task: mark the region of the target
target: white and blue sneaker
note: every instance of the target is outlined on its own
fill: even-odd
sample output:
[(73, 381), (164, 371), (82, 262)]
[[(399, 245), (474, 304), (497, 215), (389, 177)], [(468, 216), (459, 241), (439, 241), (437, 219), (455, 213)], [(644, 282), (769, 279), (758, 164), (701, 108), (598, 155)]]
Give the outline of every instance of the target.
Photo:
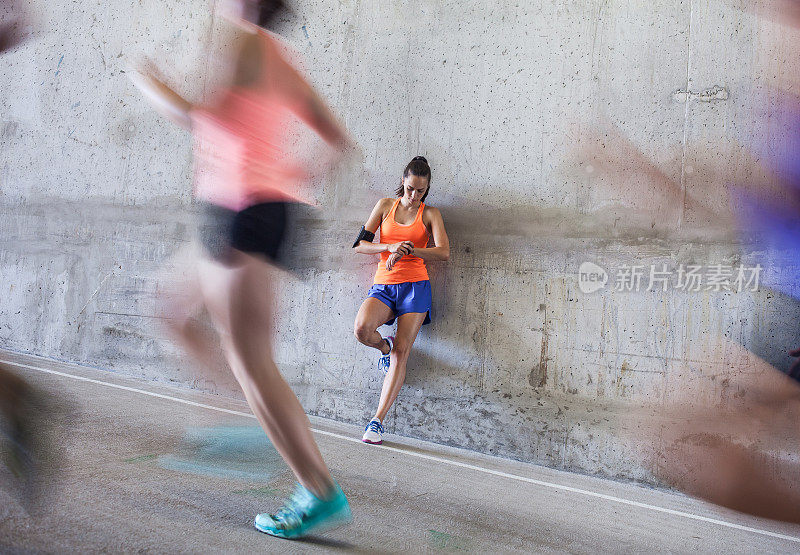
[(393, 348), (394, 336), (389, 336), (384, 339), (388, 342), (390, 350), (389, 354), (381, 354), (378, 360), (378, 370), (382, 372), (384, 375), (388, 372), (390, 365), (390, 353)]
[(377, 418), (373, 417), (366, 427), (362, 440), (365, 443), (378, 445), (382, 444), (382, 435), (384, 431), (381, 421)]

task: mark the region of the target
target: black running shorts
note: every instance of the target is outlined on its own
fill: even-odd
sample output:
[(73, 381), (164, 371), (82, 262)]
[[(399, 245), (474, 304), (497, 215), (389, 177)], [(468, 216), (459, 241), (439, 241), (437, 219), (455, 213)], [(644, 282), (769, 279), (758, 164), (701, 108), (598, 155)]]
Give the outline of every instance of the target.
[(239, 212), (208, 203), (202, 203), (198, 232), (200, 241), (206, 252), (211, 258), (226, 265), (232, 262), (232, 249), (251, 254), (261, 255), (271, 262), (283, 266), (285, 261), (284, 249), (293, 203), (281, 202), (267, 202), (253, 205)]

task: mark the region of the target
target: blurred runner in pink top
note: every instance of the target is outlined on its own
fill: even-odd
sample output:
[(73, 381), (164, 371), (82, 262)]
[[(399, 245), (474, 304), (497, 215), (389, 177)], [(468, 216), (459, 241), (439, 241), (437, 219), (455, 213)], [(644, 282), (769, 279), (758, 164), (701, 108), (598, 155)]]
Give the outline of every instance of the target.
[(212, 105), (195, 108), (190, 112), (195, 152), (195, 197), (237, 211), (264, 201), (292, 201), (307, 202), (306, 195), (302, 194), (301, 187), (307, 175), (287, 151), (287, 143), (294, 131), (295, 113), (303, 114), (302, 108), (290, 94), (292, 90), (282, 87), (298, 76), (280, 53), (278, 39), (263, 29), (257, 29), (253, 48), (258, 49), (264, 71), (261, 78), (246, 87), (239, 86), (226, 90)]
[(302, 231), (292, 217), (294, 205), (305, 200), (299, 189), (306, 172), (293, 160), (286, 147), (292, 132), (293, 115), (299, 117), (340, 153), (351, 147), (350, 139), (329, 108), (285, 56), (277, 37), (266, 30), (275, 20), (283, 5), (279, 0), (219, 0), (216, 11), (237, 26), (241, 47), (232, 56), (233, 75), (222, 93), (205, 106), (194, 106), (167, 86), (148, 62), (131, 78), (161, 113), (193, 133), (195, 144), (195, 196), (201, 203), (200, 237), (207, 256), (199, 262), (196, 278), (185, 285), (183, 295), (195, 299), (195, 303), (172, 302), (168, 320), (172, 334), (199, 360), (209, 366), (215, 358), (212, 345), (193, 317), (204, 308), (214, 321), (230, 367), (257, 419), (300, 482), (288, 503), (275, 514), (258, 514), (254, 523), (258, 530), (287, 539), (316, 532), (350, 521), (350, 507), (342, 491), (331, 475), (310, 432), (309, 422), (296, 396), (278, 371), (272, 357), (273, 316), (271, 295), (277, 276), (272, 263), (280, 263), (284, 255), (287, 230)]
[(305, 176), (301, 169), (293, 165), (283, 146), (290, 121), (287, 110), (273, 98), (243, 91), (230, 91), (218, 106), (210, 109), (202, 108), (193, 110), (191, 116), (195, 157), (195, 197), (237, 211), (261, 202), (280, 200), (306, 202), (300, 191), (300, 182)]

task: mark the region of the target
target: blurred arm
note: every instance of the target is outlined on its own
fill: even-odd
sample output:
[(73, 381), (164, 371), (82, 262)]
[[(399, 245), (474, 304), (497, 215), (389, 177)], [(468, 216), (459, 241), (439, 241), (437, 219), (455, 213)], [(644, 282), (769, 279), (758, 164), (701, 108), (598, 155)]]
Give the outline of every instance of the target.
[(131, 80), (160, 114), (185, 129), (191, 130), (190, 112), (194, 106), (160, 80), (153, 76), (151, 72), (144, 70), (132, 70), (129, 74)]
[(305, 122), (331, 146), (343, 150), (354, 145), (345, 128), (338, 120), (329, 107), (313, 88), (294, 67), (284, 60), (281, 60), (281, 76), (276, 81), (277, 92), (282, 96), (289, 107), (297, 116)]

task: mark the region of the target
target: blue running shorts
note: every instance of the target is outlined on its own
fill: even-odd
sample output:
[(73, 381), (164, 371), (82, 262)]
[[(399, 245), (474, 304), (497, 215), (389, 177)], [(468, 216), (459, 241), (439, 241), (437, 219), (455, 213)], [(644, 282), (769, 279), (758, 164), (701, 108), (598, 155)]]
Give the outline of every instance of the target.
[(423, 325), (431, 323), (430, 313), (432, 306), (432, 297), (430, 280), (422, 281), (401, 283), (397, 284), (373, 284), (368, 293), (368, 297), (376, 298), (385, 304), (394, 312), (395, 316), (385, 323), (385, 325), (392, 325), (396, 317), (408, 313), (427, 313)]

